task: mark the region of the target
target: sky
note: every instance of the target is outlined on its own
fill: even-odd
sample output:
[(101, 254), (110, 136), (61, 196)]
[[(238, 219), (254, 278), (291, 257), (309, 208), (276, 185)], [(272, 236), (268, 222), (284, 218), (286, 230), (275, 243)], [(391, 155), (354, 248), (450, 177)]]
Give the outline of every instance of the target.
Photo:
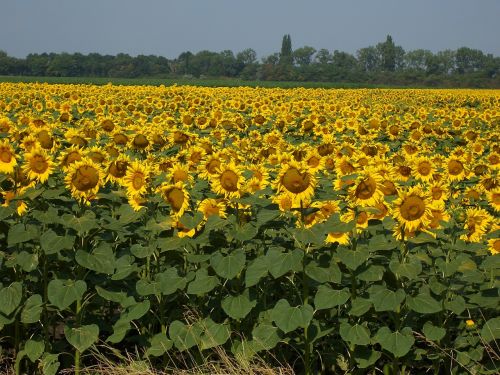
[(396, 44), (408, 51), (421, 48), (435, 52), (465, 46), (500, 56), (500, 0), (264, 0), (8, 0), (0, 0), (0, 49), (15, 57), (24, 57), (30, 53), (57, 52), (72, 52), (110, 54), (127, 53), (131, 55), (159, 55), (174, 59), (184, 51), (196, 52), (206, 50), (218, 52), (229, 49), (236, 53), (246, 48), (253, 48), (261, 58), (280, 50), (283, 34), (290, 34), (293, 49), (308, 45), (318, 49), (338, 50), (353, 53), (359, 49), (382, 42), (389, 33)]

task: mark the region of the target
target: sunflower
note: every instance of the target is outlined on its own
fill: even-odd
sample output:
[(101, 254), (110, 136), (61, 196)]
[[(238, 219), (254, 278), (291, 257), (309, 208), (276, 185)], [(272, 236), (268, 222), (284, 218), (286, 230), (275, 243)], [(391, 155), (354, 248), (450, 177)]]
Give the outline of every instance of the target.
[(328, 232), (327, 236), (325, 240), (326, 243), (337, 243), (340, 245), (348, 245), (350, 242), (350, 232)]
[[(26, 188), (16, 191), (5, 191), (0, 193), (4, 201), (2, 204), (3, 207), (9, 207), (11, 203), (12, 200), (23, 193), (26, 189)], [(27, 204), (22, 200), (17, 200), (16, 202), (15, 200), (16, 212), (19, 217), (20, 216), (27, 212)]]
[(448, 174), (448, 179), (451, 181), (461, 181), (466, 178), (467, 173), (465, 167), (463, 158), (454, 156), (450, 156), (446, 161), (445, 165), (446, 170)]
[(215, 152), (203, 158), (198, 168), (199, 172), (199, 177), (205, 179), (209, 180), (211, 177), (217, 173), (217, 169), (220, 167), (223, 162), (220, 152)]
[(71, 190), (71, 194), (78, 200), (84, 200), (87, 204), (91, 200), (95, 198), (101, 184), (102, 178), (104, 174), (101, 170), (99, 165), (95, 163), (89, 158), (83, 158), (83, 159), (72, 164), (71, 165), (66, 175), (65, 180), (66, 186)]
[(251, 177), (247, 180), (245, 190), (250, 193), (254, 193), (267, 187), (269, 183), (269, 173), (267, 169), (264, 165), (260, 164), (254, 164), (246, 168), (251, 172)]
[(492, 255), (496, 255), (500, 253), (500, 238), (493, 238), (488, 240), (488, 249)]
[(134, 210), (134, 211), (138, 211), (145, 207), (145, 205), (147, 201), (148, 200), (141, 195), (137, 194), (135, 195), (129, 195), (127, 196), (128, 200), (128, 202), (130, 205)]
[(444, 182), (440, 181), (441, 182), (434, 182), (428, 186), (427, 191), (431, 198), (432, 202), (444, 202), (449, 199), (450, 193), (449, 194), (449, 189), (448, 187)]
[(382, 178), (372, 169), (368, 168), (363, 171), (356, 179), (353, 185), (349, 189), (349, 196), (352, 204), (357, 206), (366, 207), (370, 207), (383, 200), (384, 194), (380, 186), (382, 183)]
[(493, 221), (493, 217), (484, 209), (480, 208), (468, 208), (466, 211), (466, 219), (464, 229), (468, 232), (460, 236), (460, 240), (461, 239), (468, 242), (481, 242), (483, 236), (487, 231), (489, 227)]
[(292, 161), (282, 167), (274, 184), (274, 188), (277, 189), (278, 194), (285, 192), (291, 195), (295, 200), (308, 201), (313, 197), (315, 188), (317, 183), (315, 175), (303, 164), (293, 161)]
[(106, 169), (106, 181), (115, 182), (120, 182), (125, 177), (130, 161), (127, 157), (121, 155), (115, 160), (111, 161), (108, 165)]
[(434, 229), (439, 229), (443, 228), (441, 222), (447, 222), (450, 220), (450, 216), (447, 212), (445, 208), (445, 203), (442, 201), (436, 201), (431, 204), (431, 220), (429, 224), (429, 228)]
[(179, 162), (175, 162), (170, 169), (168, 177), (171, 182), (173, 183), (182, 182), (186, 184), (192, 185), (194, 180), (194, 177), (190, 173), (189, 166), (187, 165), (182, 164)]
[(159, 191), (164, 200), (170, 205), (171, 209), (171, 215), (177, 218), (181, 217), (184, 213), (189, 207), (190, 201), (189, 202), (190, 197), (187, 191), (183, 182), (178, 182), (174, 184), (165, 184), (160, 187)]
[(241, 168), (232, 162), (230, 162), (221, 165), (217, 170), (217, 172), (213, 175), (211, 179), (212, 189), (216, 194), (223, 195), (227, 198), (239, 198), (242, 193), (242, 188), (245, 182), (242, 173)]
[(9, 144), (7, 140), (3, 140), (5, 141), (0, 141), (0, 172), (8, 174), (13, 172), (15, 167), (17, 163), (15, 152), (13, 148)]
[(489, 204), (496, 212), (500, 212), (500, 188), (496, 188), (486, 193), (487, 199)]
[(85, 156), (84, 152), (78, 147), (76, 146), (72, 146), (68, 148), (58, 157), (58, 160), (59, 164), (63, 171), (67, 171), (73, 163), (81, 160)]
[(362, 233), (364, 229), (368, 228), (368, 222), (370, 218), (369, 214), (365, 211), (361, 211), (357, 212), (353, 209), (351, 207), (348, 211), (340, 216), (341, 221), (348, 223), (354, 220), (356, 221), (356, 229), (357, 233)]
[(436, 171), (436, 169), (431, 160), (425, 157), (419, 157), (414, 160), (412, 170), (414, 174), (415, 178), (423, 182), (428, 182), (432, 180), (433, 176)]
[(150, 173), (149, 167), (143, 163), (137, 161), (133, 161), (128, 165), (126, 174), (122, 181), (127, 190), (127, 194), (132, 196), (139, 195), (144, 195), (147, 190)]
[(198, 209), (199, 212), (203, 213), (205, 221), (211, 216), (215, 215), (221, 218), (226, 218), (227, 216), (226, 209), (226, 205), (223, 200), (219, 199), (207, 198), (202, 200), (199, 204)]
[(325, 162), (323, 158), (318, 152), (316, 149), (310, 149), (307, 153), (303, 159), (304, 162), (307, 166), (311, 172), (314, 172), (325, 169)]
[(23, 169), (26, 174), (30, 179), (38, 181), (42, 183), (46, 181), (53, 170), (53, 163), (50, 157), (43, 149), (37, 147), (33, 149), (29, 153), (25, 154), (25, 161), (23, 165)]
[(393, 215), (395, 219), (397, 219), (400, 224), (404, 224), (405, 230), (411, 232), (421, 228), (427, 227), (431, 219), (431, 200), (423, 190), (421, 186), (417, 185), (412, 187), (406, 192), (402, 192), (398, 198), (393, 203)]
[(190, 238), (194, 236), (196, 233), (196, 228), (194, 228), (190, 229), (184, 226), (180, 221), (176, 221), (172, 226), (173, 228), (177, 229), (177, 235), (179, 238), (190, 237)]

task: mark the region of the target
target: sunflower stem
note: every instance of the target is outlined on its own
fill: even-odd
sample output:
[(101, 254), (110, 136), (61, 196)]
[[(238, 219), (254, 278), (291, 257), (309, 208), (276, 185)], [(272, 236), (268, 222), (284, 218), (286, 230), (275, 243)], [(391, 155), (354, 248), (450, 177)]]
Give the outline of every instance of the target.
[[(307, 375), (311, 374), (311, 345), (308, 333), (308, 329), (309, 325), (304, 328), (304, 343), (305, 347), (304, 360), (304, 373)], [(305, 270), (306, 266), (306, 258), (307, 257), (303, 256), (302, 261), (302, 298), (304, 307), (308, 303), (309, 297), (309, 286)], [(305, 228), (304, 219), (305, 217), (303, 203), (301, 199), (300, 204), (300, 216), (301, 226), (303, 230)], [(307, 253), (306, 249), (304, 249), (304, 253)]]

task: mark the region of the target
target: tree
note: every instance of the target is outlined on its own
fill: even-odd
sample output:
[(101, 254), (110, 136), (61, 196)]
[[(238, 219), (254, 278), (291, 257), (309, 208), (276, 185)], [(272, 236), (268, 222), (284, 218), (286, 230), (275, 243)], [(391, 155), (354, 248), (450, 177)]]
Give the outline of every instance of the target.
[(332, 57), (329, 51), (328, 50), (323, 48), (318, 51), (315, 57), (315, 61), (320, 64), (327, 64), (331, 62)]
[(357, 56), (358, 62), (362, 70), (367, 72), (371, 72), (379, 70), (381, 66), (381, 57), (379, 51), (376, 47), (371, 46), (369, 47), (363, 48), (357, 51)]
[(395, 71), (396, 67), (396, 47), (390, 35), (387, 35), (385, 42), (377, 44), (377, 49), (380, 55), (381, 59), (381, 68), (386, 71)]
[(281, 50), (279, 57), (279, 63), (282, 64), (289, 65), (293, 64), (293, 56), (291, 38), (289, 34), (283, 35)]
[(312, 60), (312, 57), (316, 51), (313, 47), (308, 46), (304, 46), (293, 51), (293, 59), (295, 63), (301, 66), (305, 66), (311, 64)]
[(484, 67), (485, 57), (482, 51), (465, 47), (461, 47), (456, 51), (455, 58), (456, 71), (460, 74), (469, 73), (482, 69)]
[(432, 51), (421, 49), (416, 49), (418, 50), (408, 51), (404, 56), (404, 60), (406, 69), (424, 72), (426, 71), (429, 63), (433, 57)]

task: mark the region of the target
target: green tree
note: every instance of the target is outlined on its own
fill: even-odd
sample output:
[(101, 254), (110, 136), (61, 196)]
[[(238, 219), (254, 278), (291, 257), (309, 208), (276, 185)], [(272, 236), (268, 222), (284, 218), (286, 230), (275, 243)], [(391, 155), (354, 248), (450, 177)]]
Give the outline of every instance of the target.
[(313, 55), (317, 52), (316, 51), (313, 47), (309, 46), (304, 46), (293, 51), (293, 61), (300, 66), (305, 66), (311, 64)]
[(280, 64), (290, 65), (293, 64), (293, 56), (291, 38), (289, 34), (283, 35), (281, 50), (279, 57), (279, 60)]
[(390, 35), (387, 35), (385, 42), (377, 44), (377, 49), (381, 57), (381, 68), (386, 71), (395, 71), (396, 67), (396, 47)]
[(362, 70), (368, 72), (378, 71), (381, 67), (381, 57), (379, 51), (376, 47), (371, 46), (369, 47), (363, 48), (357, 51), (357, 56), (358, 62)]
[(315, 61), (320, 64), (327, 64), (331, 62), (332, 58), (332, 57), (329, 51), (328, 50), (323, 48), (318, 51), (315, 57)]

